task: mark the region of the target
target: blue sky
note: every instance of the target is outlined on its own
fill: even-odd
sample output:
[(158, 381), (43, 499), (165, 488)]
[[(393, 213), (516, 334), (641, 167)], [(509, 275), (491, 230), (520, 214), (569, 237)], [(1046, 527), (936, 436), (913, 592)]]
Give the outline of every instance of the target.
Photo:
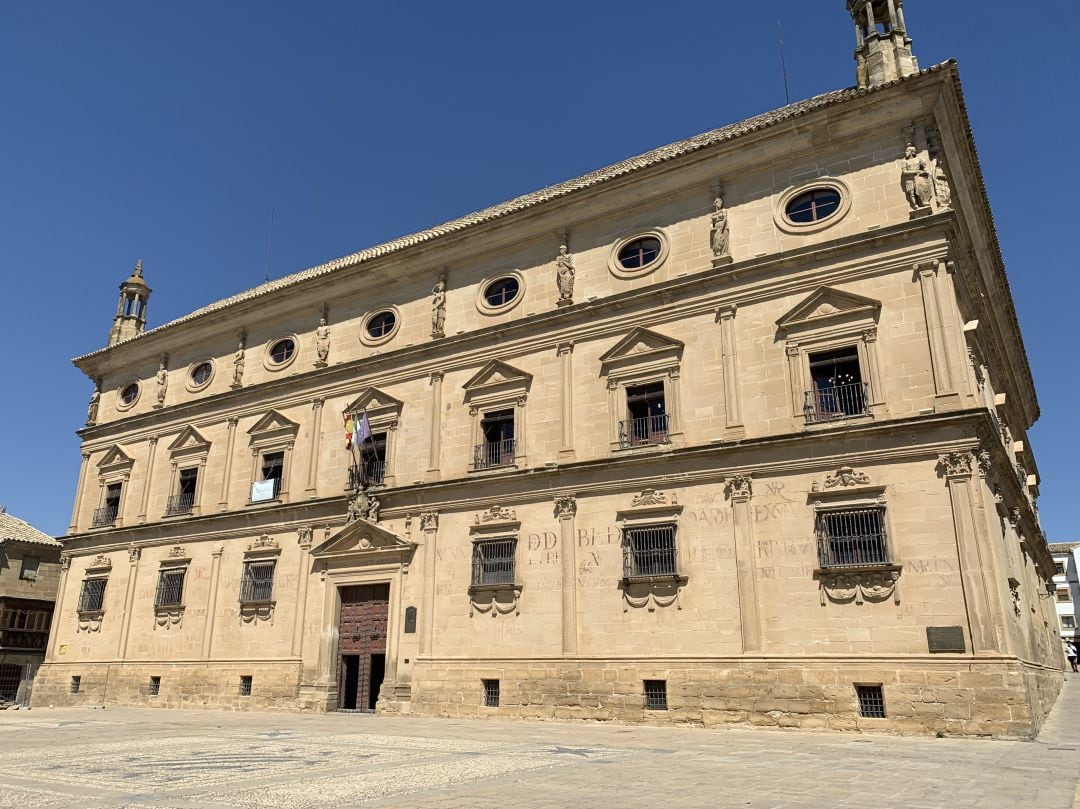
[[(783, 104), (776, 21), (782, 16), (792, 100), (854, 83), (853, 35), (843, 0), (761, 0), (753, 3), (647, 2), (442, 3), (280, 2), (57, 2), (6, 4), (0, 10), (0, 269), (7, 350), (0, 352), (0, 504), (49, 533), (61, 534), (68, 524), (79, 460), (77, 436), (91, 387), (68, 359), (104, 345), (120, 283), (140, 256), (153, 291), (149, 313), (154, 326), (263, 280), (270, 209), (276, 207), (271, 274), (274, 278)], [(956, 57), (1044, 414), (1030, 436), (1043, 476), (1041, 515), (1051, 542), (1080, 538), (1069, 492), (1077, 490), (1079, 377), (1070, 331), (1080, 290), (1072, 240), (1078, 183), (1076, 148), (1078, 56), (1061, 31), (1031, 6), (969, 0), (908, 0), (905, 15), (923, 66)]]

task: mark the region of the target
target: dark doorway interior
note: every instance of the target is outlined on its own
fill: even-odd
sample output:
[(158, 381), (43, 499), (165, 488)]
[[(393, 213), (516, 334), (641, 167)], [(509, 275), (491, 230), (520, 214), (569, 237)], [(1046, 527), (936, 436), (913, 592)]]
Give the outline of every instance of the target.
[(389, 587), (387, 583), (340, 587), (341, 608), (339, 630), (340, 657), (339, 662), (339, 708), (343, 710), (371, 711), (375, 709), (384, 675), (387, 638)]
[(373, 654), (371, 657), (371, 662), (369, 674), (368, 709), (374, 711), (376, 707), (381, 686), (384, 678), (385, 662), (385, 654)]
[(341, 707), (345, 710), (355, 710), (357, 706), (357, 700), (360, 669), (360, 659), (358, 655), (348, 654), (342, 656), (342, 682)]

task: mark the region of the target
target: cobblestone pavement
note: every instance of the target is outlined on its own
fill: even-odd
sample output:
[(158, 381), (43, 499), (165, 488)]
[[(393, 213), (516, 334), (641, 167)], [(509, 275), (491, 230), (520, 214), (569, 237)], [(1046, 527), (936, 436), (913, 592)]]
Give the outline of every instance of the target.
[(312, 807), (423, 807), (433, 809), (503, 809), (507, 804), (536, 809), (812, 809), (873, 806), (879, 809), (1020, 809), (1071, 809), (1080, 794), (1080, 677), (1070, 677), (1043, 732), (1035, 743), (879, 736), (771, 730), (671, 728), (589, 724), (443, 720), (359, 715), (312, 715), (130, 709), (43, 709), (0, 712), (0, 807), (125, 807), (147, 809), (308, 809)]

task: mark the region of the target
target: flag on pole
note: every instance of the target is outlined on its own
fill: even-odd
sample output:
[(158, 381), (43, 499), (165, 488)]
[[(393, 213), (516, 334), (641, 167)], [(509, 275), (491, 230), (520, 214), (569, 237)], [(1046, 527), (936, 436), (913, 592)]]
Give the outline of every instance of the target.
[(351, 450), (353, 445), (353, 436), (354, 432), (353, 427), (354, 422), (352, 414), (344, 414), (345, 446), (346, 450)]
[(365, 410), (362, 419), (356, 427), (355, 435), (355, 439), (357, 443), (362, 445), (364, 442), (372, 437), (372, 433), (369, 421)]

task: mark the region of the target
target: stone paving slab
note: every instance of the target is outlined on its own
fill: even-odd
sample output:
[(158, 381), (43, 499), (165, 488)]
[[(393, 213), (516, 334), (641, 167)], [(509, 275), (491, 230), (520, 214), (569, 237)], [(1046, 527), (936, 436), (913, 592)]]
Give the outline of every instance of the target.
[(131, 709), (42, 709), (0, 712), (0, 807), (174, 809), (315, 809), (322, 807), (502, 809), (509, 805), (540, 809), (837, 809), (872, 806), (876, 809), (1080, 809), (1080, 677), (1070, 677), (1049, 721), (1035, 743), (901, 737), (736, 728), (647, 727), (606, 724), (447, 720), (361, 715), (315, 715)]

